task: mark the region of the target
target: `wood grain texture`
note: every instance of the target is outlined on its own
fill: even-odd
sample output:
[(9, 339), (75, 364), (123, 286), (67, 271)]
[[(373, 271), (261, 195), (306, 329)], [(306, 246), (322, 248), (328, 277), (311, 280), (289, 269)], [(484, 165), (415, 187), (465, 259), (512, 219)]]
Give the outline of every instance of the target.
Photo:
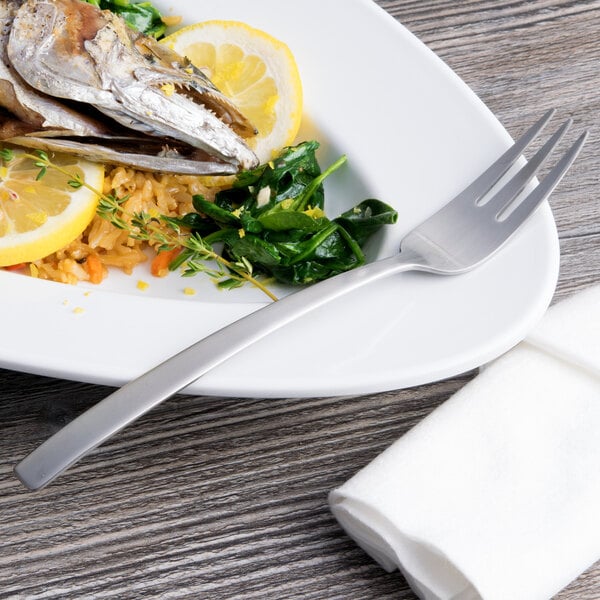
[[(387, 574), (342, 533), (327, 508), (327, 492), (343, 482), (465, 384), (474, 373), (414, 389), (357, 397), (277, 400), (175, 397), (114, 438), (42, 492), (27, 493), (12, 476), (12, 465), (65, 422), (109, 393), (108, 388), (0, 370), (0, 598), (78, 599), (82, 598), (355, 599), (415, 599), (399, 573)], [(600, 1), (540, 0), (513, 2), (497, 0), (378, 0), (380, 4), (434, 50), (477, 93), (515, 137), (547, 107), (558, 107), (561, 115), (572, 115), (578, 127), (591, 127), (590, 139), (574, 168), (551, 198), (562, 247), (561, 270), (556, 299), (600, 281), (600, 160), (598, 122), (600, 111)], [(561, 600), (600, 599), (600, 564), (593, 566), (556, 597)]]

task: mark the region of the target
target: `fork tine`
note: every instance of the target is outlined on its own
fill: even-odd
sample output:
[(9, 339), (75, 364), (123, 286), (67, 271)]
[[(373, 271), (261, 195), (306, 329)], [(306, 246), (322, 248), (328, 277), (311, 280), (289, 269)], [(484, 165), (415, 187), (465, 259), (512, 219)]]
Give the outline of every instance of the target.
[(502, 213), (506, 210), (525, 187), (533, 178), (542, 164), (551, 153), (572, 124), (572, 119), (568, 119), (561, 126), (546, 142), (536, 153), (494, 196), (482, 205), (487, 212), (496, 213), (497, 218), (501, 218)]
[(559, 161), (530, 194), (521, 202), (516, 207), (501, 224), (512, 230), (516, 230), (552, 192), (568, 170), (578, 155), (587, 137), (589, 132), (586, 130), (565, 153)]
[(502, 177), (522, 154), (525, 149), (539, 134), (555, 113), (555, 109), (550, 109), (533, 125), (503, 154), (488, 168), (460, 193), (456, 196), (455, 201), (478, 202)]

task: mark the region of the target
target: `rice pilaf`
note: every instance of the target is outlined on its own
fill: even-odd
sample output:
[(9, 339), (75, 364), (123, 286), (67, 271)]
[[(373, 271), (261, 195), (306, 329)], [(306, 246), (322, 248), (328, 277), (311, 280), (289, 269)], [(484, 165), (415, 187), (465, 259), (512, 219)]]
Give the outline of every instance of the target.
[[(133, 239), (126, 230), (119, 229), (102, 217), (96, 215), (82, 235), (61, 250), (42, 259), (30, 263), (29, 267), (31, 274), (42, 279), (74, 284), (80, 281), (99, 283), (107, 276), (110, 267), (117, 267), (130, 275), (137, 265), (148, 260), (148, 243)], [(162, 174), (142, 172), (134, 169), (118, 166), (108, 167), (104, 183), (104, 194), (114, 193), (119, 198), (128, 197), (122, 206), (127, 214), (143, 212), (171, 216), (180, 216), (193, 211), (192, 196), (200, 193), (208, 200), (213, 200), (216, 193), (228, 185), (229, 177), (208, 177)]]

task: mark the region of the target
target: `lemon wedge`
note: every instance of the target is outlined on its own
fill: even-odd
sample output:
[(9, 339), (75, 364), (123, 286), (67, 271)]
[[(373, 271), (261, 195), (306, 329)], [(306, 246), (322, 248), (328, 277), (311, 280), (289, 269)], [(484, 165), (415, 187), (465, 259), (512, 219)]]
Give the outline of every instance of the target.
[(222, 93), (230, 99), (258, 130), (258, 135), (246, 141), (262, 162), (268, 162), (285, 146), (292, 144), (298, 132), (302, 116), (302, 85), (297, 65), (293, 55), (287, 45), (268, 34), (244, 23), (235, 21), (213, 20), (184, 27), (162, 40), (169, 48), (186, 57), (197, 67), (202, 70)]
[(2, 162), (0, 168), (0, 267), (38, 260), (64, 247), (80, 235), (95, 215), (98, 198), (96, 194), (84, 186), (75, 189), (68, 181), (77, 177), (95, 189), (102, 190), (104, 175), (104, 166), (73, 157), (58, 155), (53, 157), (52, 161), (68, 172), (70, 177), (50, 167), (42, 178), (37, 179), (40, 169), (31, 158), (26, 157), (24, 151), (15, 150), (12, 160)]

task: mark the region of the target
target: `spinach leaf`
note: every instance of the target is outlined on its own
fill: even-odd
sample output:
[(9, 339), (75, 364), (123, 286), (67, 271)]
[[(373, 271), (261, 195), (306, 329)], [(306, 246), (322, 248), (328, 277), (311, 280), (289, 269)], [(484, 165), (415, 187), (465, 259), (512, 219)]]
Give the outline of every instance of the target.
[(362, 246), (370, 236), (378, 230), (383, 225), (397, 223), (397, 212), (388, 205), (376, 199), (368, 199), (363, 201), (353, 208), (345, 212), (333, 221), (344, 227), (347, 232)]
[(281, 257), (276, 246), (256, 235), (252, 234), (247, 234), (241, 235), (236, 231), (223, 238), (228, 254), (237, 260), (245, 258), (254, 265), (260, 265), (264, 270), (277, 265), (281, 262)]
[(96, 6), (104, 10), (109, 10), (119, 15), (134, 29), (154, 38), (159, 39), (164, 36), (166, 26), (162, 20), (162, 16), (158, 10), (149, 2), (131, 2), (128, 0), (86, 0), (87, 2)]
[[(220, 206), (240, 206), (246, 211), (251, 211), (254, 216), (262, 215), (274, 210), (282, 202), (290, 200), (297, 202), (321, 174), (321, 170), (316, 158), (315, 153), (319, 145), (317, 141), (307, 141), (296, 146), (287, 148), (272, 162), (261, 165), (255, 169), (246, 171), (238, 175), (232, 189), (218, 193), (215, 202)], [(320, 180), (305, 203), (309, 201), (312, 207), (323, 208), (324, 200), (323, 187)]]
[(320, 220), (314, 218), (303, 212), (299, 212), (292, 210), (282, 210), (275, 212), (270, 212), (264, 215), (258, 217), (258, 221), (264, 229), (275, 231), (300, 230), (308, 232), (317, 231), (320, 227)]
[(170, 217), (169, 220), (174, 224), (191, 230), (203, 237), (205, 237), (219, 229), (219, 227), (215, 221), (198, 213), (189, 213), (181, 217)]
[(212, 202), (206, 201), (202, 195), (195, 195), (193, 198), (193, 207), (200, 213), (202, 213), (214, 221), (221, 226), (240, 227), (241, 223), (239, 217), (235, 216), (232, 211), (227, 210)]
[[(231, 188), (218, 193), (214, 202), (208, 202), (201, 196), (194, 196), (193, 203), (197, 212), (178, 219), (178, 223), (189, 226), (209, 244), (223, 244), (223, 256), (239, 261), (250, 261), (255, 272), (262, 272), (285, 284), (300, 285), (316, 282), (363, 264), (365, 259), (361, 246), (384, 225), (396, 223), (398, 213), (388, 205), (376, 199), (366, 199), (332, 221), (325, 214), (323, 181), (345, 163), (344, 156), (322, 172), (316, 157), (318, 142), (308, 141), (285, 149), (277, 158), (252, 170), (240, 173)], [(209, 228), (212, 221), (214, 229)]]
[(294, 286), (305, 285), (326, 279), (337, 273), (332, 273), (327, 266), (317, 261), (305, 261), (296, 265), (285, 267), (273, 267), (271, 271), (273, 277), (281, 283)]

